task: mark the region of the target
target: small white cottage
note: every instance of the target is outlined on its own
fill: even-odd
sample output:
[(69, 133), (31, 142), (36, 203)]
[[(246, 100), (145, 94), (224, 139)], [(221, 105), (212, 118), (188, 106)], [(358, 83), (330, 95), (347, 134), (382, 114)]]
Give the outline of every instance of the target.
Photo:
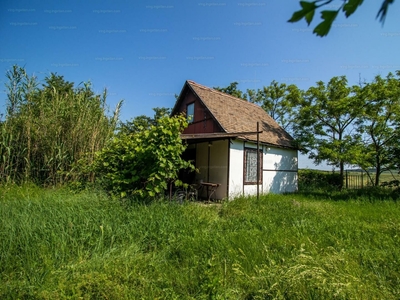
[[(189, 125), (180, 137), (187, 142), (188, 147), (184, 155), (185, 159), (192, 160), (200, 173), (192, 174), (195, 178), (182, 178), (187, 182), (201, 182), (215, 190), (212, 196), (213, 199), (230, 199), (243, 195), (253, 195), (265, 193), (281, 193), (297, 191), (298, 165), (298, 150), (293, 143), (293, 138), (270, 117), (260, 106), (190, 81), (186, 81), (173, 109), (172, 114), (186, 113)], [(203, 189), (203, 197), (207, 197), (207, 189)], [(257, 122), (260, 126), (257, 131)]]

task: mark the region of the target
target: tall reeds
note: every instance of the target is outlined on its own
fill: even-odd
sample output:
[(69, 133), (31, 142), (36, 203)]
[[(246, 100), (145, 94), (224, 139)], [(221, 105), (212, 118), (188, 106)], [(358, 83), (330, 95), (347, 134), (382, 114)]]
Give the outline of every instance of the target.
[(64, 80), (63, 76), (52, 74), (45, 78), (44, 84), (40, 87), (35, 77), (28, 76), (24, 68), (14, 66), (6, 75), (9, 81), (6, 85), (8, 92), (5, 118), (1, 123), (0, 150), (1, 159), (0, 172), (0, 182), (33, 182), (45, 185), (59, 185), (71, 180), (76, 180), (81, 173), (74, 172), (74, 168), (79, 160), (85, 158), (87, 165), (93, 161), (94, 153), (102, 148), (105, 143), (113, 135), (118, 118), (119, 110), (122, 102), (118, 103), (116, 110), (111, 115), (106, 104), (106, 91), (101, 95), (96, 95), (92, 90), (89, 82), (80, 87), (74, 87), (73, 83)]

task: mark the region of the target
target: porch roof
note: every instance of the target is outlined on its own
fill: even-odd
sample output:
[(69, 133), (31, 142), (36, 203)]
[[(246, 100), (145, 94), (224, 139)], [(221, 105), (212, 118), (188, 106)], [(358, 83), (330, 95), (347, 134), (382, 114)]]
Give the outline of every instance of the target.
[(222, 140), (232, 138), (237, 138), (239, 134), (223, 133), (200, 133), (198, 134), (181, 134), (181, 139), (186, 141), (188, 144), (199, 143), (203, 142), (210, 141)]

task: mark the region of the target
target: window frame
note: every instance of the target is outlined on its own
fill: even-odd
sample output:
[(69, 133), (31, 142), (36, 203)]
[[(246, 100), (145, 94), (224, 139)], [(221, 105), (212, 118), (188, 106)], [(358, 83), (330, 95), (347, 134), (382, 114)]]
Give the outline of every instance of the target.
[[(186, 119), (188, 123), (189, 124), (190, 124), (194, 122), (195, 106), (195, 102), (191, 102), (186, 105)], [(192, 114), (188, 114), (190, 113), (189, 110), (190, 107), (194, 107), (190, 110), (192, 110)], [(191, 118), (189, 121), (189, 117), (191, 116)]]
[[(248, 180), (247, 172), (248, 168), (247, 169), (248, 157), (247, 153), (257, 153), (257, 149), (255, 148), (245, 147), (244, 149), (243, 170), (243, 183), (246, 185), (257, 185), (257, 173), (255, 173), (256, 178), (255, 176), (254, 180)], [(263, 180), (262, 172), (263, 168), (263, 153), (262, 149), (259, 149), (258, 153), (259, 157), (259, 180), (258, 184), (262, 184)], [(254, 167), (257, 168), (257, 167), (258, 166)], [(252, 179), (254, 178), (249, 178)]]

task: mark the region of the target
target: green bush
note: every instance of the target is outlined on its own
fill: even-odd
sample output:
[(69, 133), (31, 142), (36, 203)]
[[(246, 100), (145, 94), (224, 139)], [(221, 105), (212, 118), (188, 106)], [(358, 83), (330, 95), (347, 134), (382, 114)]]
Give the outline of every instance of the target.
[(343, 184), (343, 177), (338, 173), (328, 172), (315, 170), (303, 169), (304, 170), (299, 170), (298, 175), (298, 182), (299, 190), (313, 190), (318, 189), (316, 190), (323, 189), (336, 189), (336, 190), (341, 188)]
[(173, 117), (169, 117), (165, 116), (159, 119), (156, 124), (135, 133), (120, 134), (116, 137), (98, 153), (93, 166), (96, 173), (99, 177), (105, 189), (116, 195), (123, 197), (132, 197), (151, 198), (164, 193), (171, 184), (178, 186), (183, 184), (178, 179), (179, 170), (187, 168), (194, 169), (192, 164), (182, 159), (182, 154), (186, 147), (183, 143), (180, 134), (187, 125), (186, 119), (181, 115)]

